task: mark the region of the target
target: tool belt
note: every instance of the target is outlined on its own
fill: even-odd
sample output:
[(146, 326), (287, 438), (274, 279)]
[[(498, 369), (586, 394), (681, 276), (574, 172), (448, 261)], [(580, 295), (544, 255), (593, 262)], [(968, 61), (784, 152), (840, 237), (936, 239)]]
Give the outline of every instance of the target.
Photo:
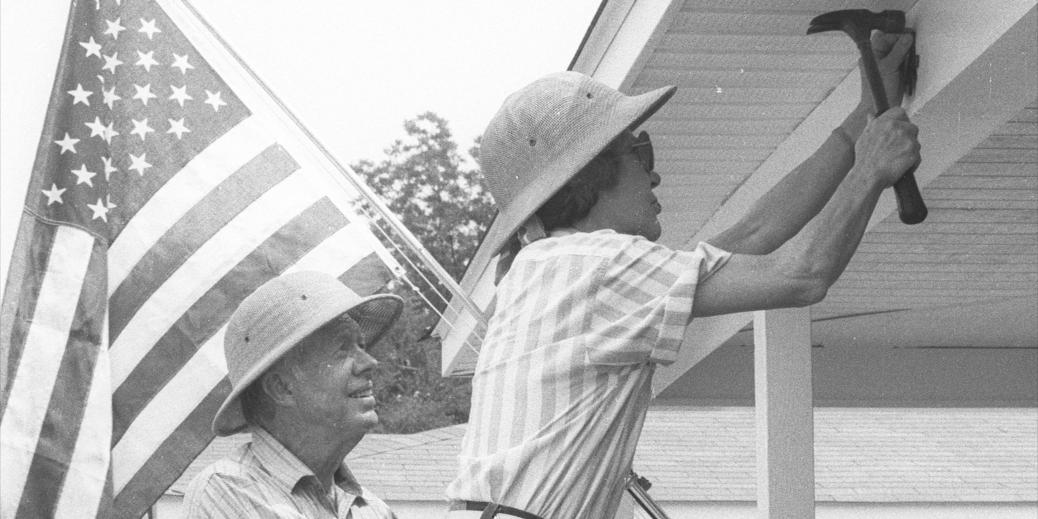
[(472, 501), (452, 501), (449, 508), (450, 511), (481, 511), (480, 519), (489, 519), (502, 516), (513, 517), (524, 519), (542, 519), (540, 516), (515, 508), (495, 503)]
[[(668, 519), (667, 513), (648, 495), (647, 491), (651, 484), (646, 478), (638, 476), (632, 469), (625, 478), (624, 485), (626, 491), (634, 501), (635, 505), (652, 519)], [(515, 508), (495, 503), (457, 500), (450, 503), (449, 511), (475, 511), (482, 512), (478, 519), (490, 519), (501, 516), (514, 517), (522, 519), (542, 519), (540, 516)]]

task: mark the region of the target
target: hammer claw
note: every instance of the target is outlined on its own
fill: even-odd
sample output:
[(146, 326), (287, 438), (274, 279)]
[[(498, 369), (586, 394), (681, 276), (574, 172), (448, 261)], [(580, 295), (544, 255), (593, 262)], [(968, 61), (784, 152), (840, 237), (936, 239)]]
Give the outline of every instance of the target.
[[(905, 32), (905, 17), (903, 11), (889, 10), (877, 13), (862, 9), (834, 11), (817, 16), (811, 20), (807, 35), (836, 29), (845, 32), (856, 44), (860, 52), (863, 72), (873, 94), (877, 114), (886, 111), (889, 107), (881, 76), (871, 48), (870, 40), (872, 31), (877, 30), (887, 33), (896, 33)], [(907, 224), (915, 224), (924, 220), (928, 213), (915, 180), (913, 167), (902, 176), (894, 185), (900, 219)], [(917, 58), (911, 56), (906, 58), (905, 69), (914, 73), (912, 60)], [(915, 79), (911, 77), (910, 90)]]
[(887, 33), (897, 33), (905, 31), (905, 16), (903, 11), (895, 10), (886, 10), (878, 13), (863, 9), (849, 9), (833, 11), (819, 15), (812, 19), (807, 30), (807, 34), (836, 30), (846, 31), (852, 39), (869, 38), (872, 30), (877, 30)]

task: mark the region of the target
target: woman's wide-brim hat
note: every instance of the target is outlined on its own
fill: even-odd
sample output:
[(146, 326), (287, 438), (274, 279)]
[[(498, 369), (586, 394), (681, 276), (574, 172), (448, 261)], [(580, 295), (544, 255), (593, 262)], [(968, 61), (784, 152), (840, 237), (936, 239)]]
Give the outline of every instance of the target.
[(482, 137), (479, 160), (482, 172), (498, 207), (498, 212), (481, 245), (482, 254), (495, 255), (525, 221), (543, 204), (624, 131), (633, 130), (659, 109), (676, 92), (676, 87), (666, 86), (638, 95), (628, 96), (586, 75), (574, 71), (548, 74), (509, 96), (489, 124)]
[(242, 431), (247, 425), (239, 403), (239, 397), (243, 390), (302, 340), (329, 322), (344, 314), (349, 315), (359, 326), (363, 344), (369, 346), (378, 341), (400, 315), (403, 305), (402, 299), (389, 293), (361, 297), (331, 275), (314, 271), (299, 271), (272, 278), (243, 300), (228, 322), (224, 343), (229, 379), (233, 388), (215, 415), (212, 425), (215, 434), (225, 436)]

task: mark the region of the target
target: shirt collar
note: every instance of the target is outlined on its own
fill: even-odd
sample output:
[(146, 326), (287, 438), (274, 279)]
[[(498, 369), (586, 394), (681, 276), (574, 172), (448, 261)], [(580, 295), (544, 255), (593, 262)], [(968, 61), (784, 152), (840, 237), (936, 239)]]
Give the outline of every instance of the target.
[(579, 232), (575, 229), (570, 227), (561, 227), (549, 231), (548, 236), (554, 238), (566, 236)]
[[(557, 238), (571, 235), (583, 232), (571, 227), (560, 227), (548, 232), (548, 237)], [(600, 229), (589, 233), (590, 234), (618, 234), (614, 229)]]
[(344, 462), (336, 471), (333, 477), (336, 486), (341, 488), (350, 495), (365, 498), (366, 494), (365, 489), (361, 486)]
[(258, 460), (268, 473), (287, 489), (291, 491), (296, 485), (300, 479), (308, 476), (316, 478), (312, 471), (290, 451), (268, 432), (261, 427), (253, 427), (251, 431), (252, 435), (252, 451)]
[[(316, 482), (317, 478), (310, 468), (306, 465), (266, 430), (259, 426), (251, 428), (252, 440), (252, 452), (266, 471), (282, 485), (291, 492), (303, 478), (312, 478)], [(352, 498), (368, 499), (368, 493), (359, 483), (343, 462), (333, 475), (333, 482)]]

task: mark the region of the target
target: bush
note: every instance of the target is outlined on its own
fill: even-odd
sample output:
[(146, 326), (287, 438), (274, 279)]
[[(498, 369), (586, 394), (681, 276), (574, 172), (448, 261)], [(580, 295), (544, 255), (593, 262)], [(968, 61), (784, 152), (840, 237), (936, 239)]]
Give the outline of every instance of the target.
[(469, 379), (441, 377), (440, 340), (428, 334), (438, 318), (409, 288), (401, 287), (393, 291), (405, 299), (405, 308), (399, 321), (371, 351), (380, 364), (374, 378), (380, 425), (374, 432), (389, 433), (411, 433), (467, 422), (471, 391)]

